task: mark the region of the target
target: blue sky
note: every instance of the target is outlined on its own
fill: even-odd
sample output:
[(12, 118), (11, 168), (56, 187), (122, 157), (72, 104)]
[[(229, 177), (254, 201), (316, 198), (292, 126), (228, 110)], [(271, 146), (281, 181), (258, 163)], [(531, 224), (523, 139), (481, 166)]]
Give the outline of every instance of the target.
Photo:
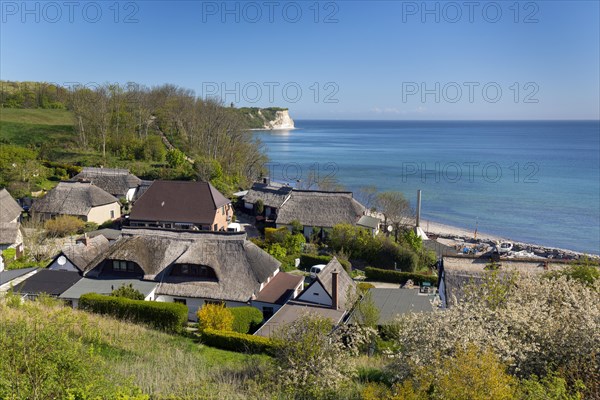
[(205, 2), (162, 2), (158, 1), (104, 2), (39, 2), (1, 1), (0, 78), (4, 80), (29, 80), (53, 82), (68, 85), (134, 81), (148, 86), (170, 83), (193, 89), (198, 96), (212, 95), (240, 106), (287, 106), (297, 119), (600, 119), (599, 7), (599, 1), (472, 2), (470, 7), (465, 2), (349, 1), (279, 1)]

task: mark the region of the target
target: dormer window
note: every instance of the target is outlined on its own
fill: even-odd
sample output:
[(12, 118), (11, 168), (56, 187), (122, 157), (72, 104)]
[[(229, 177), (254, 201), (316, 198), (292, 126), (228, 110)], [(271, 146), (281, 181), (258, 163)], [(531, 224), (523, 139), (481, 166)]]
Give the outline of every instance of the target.
[(172, 269), (171, 275), (176, 276), (183, 276), (204, 278), (213, 279), (217, 279), (215, 272), (212, 268), (204, 265), (190, 264), (175, 264)]
[(109, 266), (112, 270), (113, 273), (124, 274), (122, 273), (128, 274), (132, 274), (143, 275), (143, 272), (139, 266), (135, 263), (130, 261), (118, 260), (111, 260)]

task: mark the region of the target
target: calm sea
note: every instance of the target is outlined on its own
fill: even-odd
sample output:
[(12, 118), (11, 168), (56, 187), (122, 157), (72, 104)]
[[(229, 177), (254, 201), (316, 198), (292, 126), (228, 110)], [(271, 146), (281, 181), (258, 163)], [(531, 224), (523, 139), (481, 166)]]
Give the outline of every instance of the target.
[(401, 191), (414, 204), (417, 189), (423, 189), (423, 218), (474, 230), (477, 224), (479, 231), (503, 236), (516, 240), (600, 254), (600, 121), (501, 121), (427, 121), (327, 121), (297, 120), (297, 130), (282, 132), (255, 132), (267, 147), (272, 178), (283, 181), (305, 180), (311, 171), (322, 177), (333, 176), (348, 189), (354, 190), (365, 185), (375, 185), (379, 191)]

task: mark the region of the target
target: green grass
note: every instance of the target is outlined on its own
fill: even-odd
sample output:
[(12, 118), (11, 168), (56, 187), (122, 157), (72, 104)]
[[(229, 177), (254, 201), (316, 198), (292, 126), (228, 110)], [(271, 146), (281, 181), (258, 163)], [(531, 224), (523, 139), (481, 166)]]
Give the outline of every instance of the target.
[(3, 122), (9, 122), (44, 125), (53, 125), (72, 126), (73, 122), (73, 116), (71, 112), (66, 110), (40, 109), (24, 109), (2, 108), (0, 110), (0, 120)]
[[(221, 350), (206, 346), (187, 336), (167, 334), (135, 324), (77, 310), (72, 310), (56, 304), (41, 303), (28, 301), (19, 307), (7, 306), (0, 298), (0, 327), (8, 328), (24, 321), (40, 331), (56, 329), (56, 322), (68, 328), (64, 340), (83, 344), (89, 353), (97, 355), (101, 364), (94, 366), (95, 374), (94, 380), (101, 383), (105, 377), (110, 382), (129, 382), (154, 398), (169, 396), (176, 398), (225, 398), (230, 399), (261, 398), (247, 393), (245, 380), (251, 370), (268, 364), (270, 359), (267, 355), (250, 355)], [(2, 336), (0, 328), (0, 348), (11, 349), (10, 337)], [(3, 383), (3, 373), (13, 374), (0, 363), (0, 388)], [(42, 360), (33, 359), (28, 361), (33, 365)], [(37, 357), (48, 357), (52, 350), (47, 348), (48, 354)], [(29, 341), (37, 341), (38, 337), (31, 337)], [(31, 342), (27, 346), (39, 344)]]

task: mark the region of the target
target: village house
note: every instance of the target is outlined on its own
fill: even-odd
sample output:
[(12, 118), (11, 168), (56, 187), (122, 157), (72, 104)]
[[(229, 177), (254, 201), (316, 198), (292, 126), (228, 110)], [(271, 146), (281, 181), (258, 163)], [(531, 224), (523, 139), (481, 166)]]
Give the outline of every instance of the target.
[(230, 200), (225, 197), (209, 183), (205, 182), (163, 181), (154, 181), (134, 203), (129, 219), (131, 227), (152, 227), (166, 229), (221, 231), (225, 231), (233, 215), (233, 209)]
[(358, 221), (364, 216), (366, 210), (364, 206), (354, 199), (352, 192), (338, 192), (303, 190), (293, 190), (289, 198), (280, 208), (276, 221), (277, 228), (284, 227), (290, 228), (293, 221), (298, 221), (304, 228), (304, 236), (308, 238), (312, 235), (316, 234), (323, 238), (328, 230), (332, 229), (336, 224), (348, 224), (357, 225)]
[(96, 186), (88, 182), (60, 182), (55, 188), (51, 190), (43, 197), (35, 201), (31, 208), (31, 213), (42, 220), (50, 219), (57, 216), (66, 215), (75, 216), (87, 222), (93, 222), (99, 224), (120, 218), (121, 214), (121, 208), (118, 199)]
[(125, 199), (130, 202), (134, 199), (136, 192), (141, 184), (142, 180), (129, 172), (129, 170), (125, 169), (99, 168), (91, 167), (84, 167), (82, 172), (73, 177), (70, 181), (83, 182), (90, 182), (110, 194), (119, 199)]
[(357, 293), (357, 286), (336, 258), (334, 257), (316, 277), (314, 281), (308, 286), (294, 299), (289, 301), (274, 314), (254, 335), (269, 337), (282, 326), (292, 322), (306, 314), (315, 314), (331, 320), (334, 325), (340, 324), (352, 306)]
[[(15, 257), (17, 258), (21, 256), (23, 252), (23, 236), (20, 228), (21, 214), (23, 210), (6, 189), (0, 189), (0, 252), (10, 248), (15, 249)], [(3, 268), (3, 262), (0, 258), (0, 272)]]
[(197, 320), (196, 311), (206, 303), (222, 303), (229, 307), (255, 305), (268, 317), (282, 306), (285, 301), (294, 297), (301, 289), (303, 277), (280, 272), (280, 262), (246, 239), (245, 233), (187, 231), (189, 232), (136, 228), (123, 229), (123, 236), (106, 251), (89, 264), (84, 273), (85, 285), (91, 289), (95, 281), (105, 289), (112, 279), (117, 283), (124, 279), (155, 284), (155, 289), (147, 292), (147, 300), (182, 303), (188, 306), (190, 320)]
[(77, 272), (72, 271), (60, 270), (39, 269), (32, 275), (13, 287), (13, 291), (20, 294), (24, 299), (34, 299), (43, 294), (53, 297), (57, 297), (81, 279), (81, 275)]
[(70, 243), (63, 247), (61, 251), (52, 261), (47, 268), (51, 270), (63, 270), (81, 273), (87, 269), (88, 264), (94, 260), (99, 255), (108, 250), (110, 245), (108, 239), (101, 235), (90, 238), (86, 236), (84, 240), (74, 243)]
[(245, 209), (250, 211), (255, 210), (258, 203), (262, 202), (264, 209), (262, 215), (268, 219), (276, 219), (278, 212), (281, 207), (290, 197), (292, 190), (291, 186), (269, 181), (271, 178), (264, 178), (262, 182), (255, 182), (244, 196), (243, 200)]
[(38, 271), (38, 268), (32, 267), (26, 268), (0, 271), (0, 294), (5, 293), (12, 289), (13, 287), (34, 274)]

